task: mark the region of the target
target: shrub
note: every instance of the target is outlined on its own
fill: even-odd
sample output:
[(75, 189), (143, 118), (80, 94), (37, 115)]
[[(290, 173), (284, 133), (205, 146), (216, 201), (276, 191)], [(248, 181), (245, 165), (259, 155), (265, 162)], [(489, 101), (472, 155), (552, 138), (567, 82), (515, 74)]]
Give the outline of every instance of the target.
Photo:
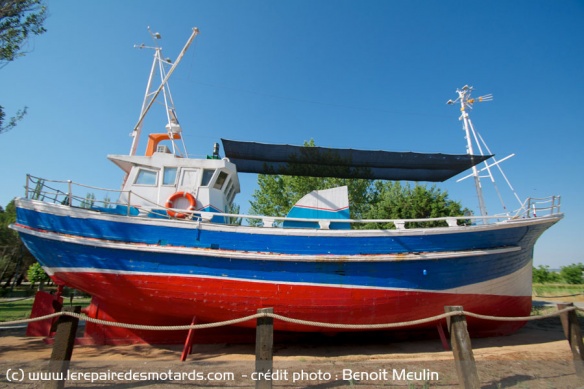
[(539, 284), (550, 283), (561, 282), (561, 276), (557, 272), (549, 271), (549, 266), (545, 265), (541, 265), (538, 267), (533, 269), (533, 274), (532, 278), (534, 283), (541, 283)]
[(584, 270), (584, 264), (578, 263), (579, 264), (574, 264), (567, 266), (561, 267), (560, 274), (563, 281), (569, 284), (584, 284), (584, 276), (583, 278)]
[(29, 281), (32, 285), (32, 288), (36, 282), (39, 282), (40, 284), (39, 288), (41, 289), (45, 282), (50, 280), (49, 276), (47, 275), (41, 265), (37, 262), (36, 262), (30, 266), (27, 271), (27, 277)]

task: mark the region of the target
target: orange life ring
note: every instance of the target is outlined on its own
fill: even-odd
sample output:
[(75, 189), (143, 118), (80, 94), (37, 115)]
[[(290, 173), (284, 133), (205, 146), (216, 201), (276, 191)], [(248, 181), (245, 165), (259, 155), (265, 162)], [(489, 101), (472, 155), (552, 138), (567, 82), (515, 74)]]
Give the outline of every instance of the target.
[(196, 208), (196, 199), (191, 193), (187, 192), (179, 191), (170, 196), (167, 201), (165, 205), (167, 209), (167, 213), (170, 217), (183, 219), (188, 217), (192, 215), (191, 213), (184, 213), (175, 211), (170, 208), (174, 208), (174, 202), (178, 199), (182, 198), (186, 198), (189, 202), (189, 206), (186, 210), (190, 212), (194, 211)]

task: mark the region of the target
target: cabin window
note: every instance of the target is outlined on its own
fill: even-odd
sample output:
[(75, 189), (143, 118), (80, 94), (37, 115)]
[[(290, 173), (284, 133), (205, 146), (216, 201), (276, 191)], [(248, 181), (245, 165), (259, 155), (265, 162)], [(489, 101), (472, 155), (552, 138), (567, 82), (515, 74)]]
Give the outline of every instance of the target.
[(229, 203), (233, 202), (232, 201), (232, 195), (234, 191), (234, 187), (233, 182), (231, 179), (227, 185), (225, 192), (225, 195)]
[(138, 185), (155, 186), (157, 183), (157, 171), (143, 169), (139, 169), (138, 173), (135, 180), (134, 184)]
[(213, 187), (216, 189), (221, 190), (228, 176), (228, 174), (222, 171), (221, 171)]
[(208, 186), (214, 173), (214, 170), (210, 170), (206, 169), (203, 171), (202, 184), (200, 185), (204, 186)]
[(162, 185), (174, 185), (176, 182), (177, 172), (177, 168), (171, 167), (165, 167), (164, 169), (163, 176), (163, 180)]
[(183, 169), (181, 182), (181, 186), (184, 188), (189, 188), (193, 189), (197, 186), (198, 182), (198, 169)]

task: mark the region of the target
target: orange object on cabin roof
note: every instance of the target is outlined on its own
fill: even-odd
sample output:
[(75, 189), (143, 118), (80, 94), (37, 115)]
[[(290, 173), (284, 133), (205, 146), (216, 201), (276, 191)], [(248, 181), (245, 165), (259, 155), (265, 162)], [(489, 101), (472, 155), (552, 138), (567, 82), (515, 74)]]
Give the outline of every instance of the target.
[(158, 145), (161, 141), (175, 139), (181, 139), (180, 134), (176, 133), (172, 137), (167, 133), (157, 133), (155, 134), (149, 134), (148, 141), (146, 149), (145, 156), (152, 156), (156, 150)]

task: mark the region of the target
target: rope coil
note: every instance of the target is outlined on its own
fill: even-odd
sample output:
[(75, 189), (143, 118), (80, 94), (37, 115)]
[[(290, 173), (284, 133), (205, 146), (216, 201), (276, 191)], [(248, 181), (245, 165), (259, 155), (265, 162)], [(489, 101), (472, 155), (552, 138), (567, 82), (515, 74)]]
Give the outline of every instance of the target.
[(534, 316), (520, 317), (502, 317), (483, 315), (465, 311), (454, 311), (426, 318), (409, 321), (394, 323), (368, 324), (352, 324), (330, 323), (318, 322), (292, 318), (272, 313), (264, 312), (226, 321), (211, 323), (188, 325), (162, 326), (155, 326), (113, 322), (92, 318), (83, 314), (64, 311), (54, 313), (39, 317), (5, 322), (0, 323), (4, 326), (14, 325), (40, 321), (62, 316), (70, 316), (93, 323), (108, 326), (139, 330), (157, 330), (162, 331), (193, 330), (220, 327), (232, 325), (251, 320), (263, 317), (268, 317), (295, 324), (318, 327), (341, 329), (380, 329), (397, 328), (422, 324), (433, 322), (454, 316), (460, 316), (464, 315), (475, 318), (484, 320), (503, 321), (530, 321), (548, 318), (560, 315), (564, 313), (576, 310), (584, 312), (584, 309), (573, 306), (547, 314)]

